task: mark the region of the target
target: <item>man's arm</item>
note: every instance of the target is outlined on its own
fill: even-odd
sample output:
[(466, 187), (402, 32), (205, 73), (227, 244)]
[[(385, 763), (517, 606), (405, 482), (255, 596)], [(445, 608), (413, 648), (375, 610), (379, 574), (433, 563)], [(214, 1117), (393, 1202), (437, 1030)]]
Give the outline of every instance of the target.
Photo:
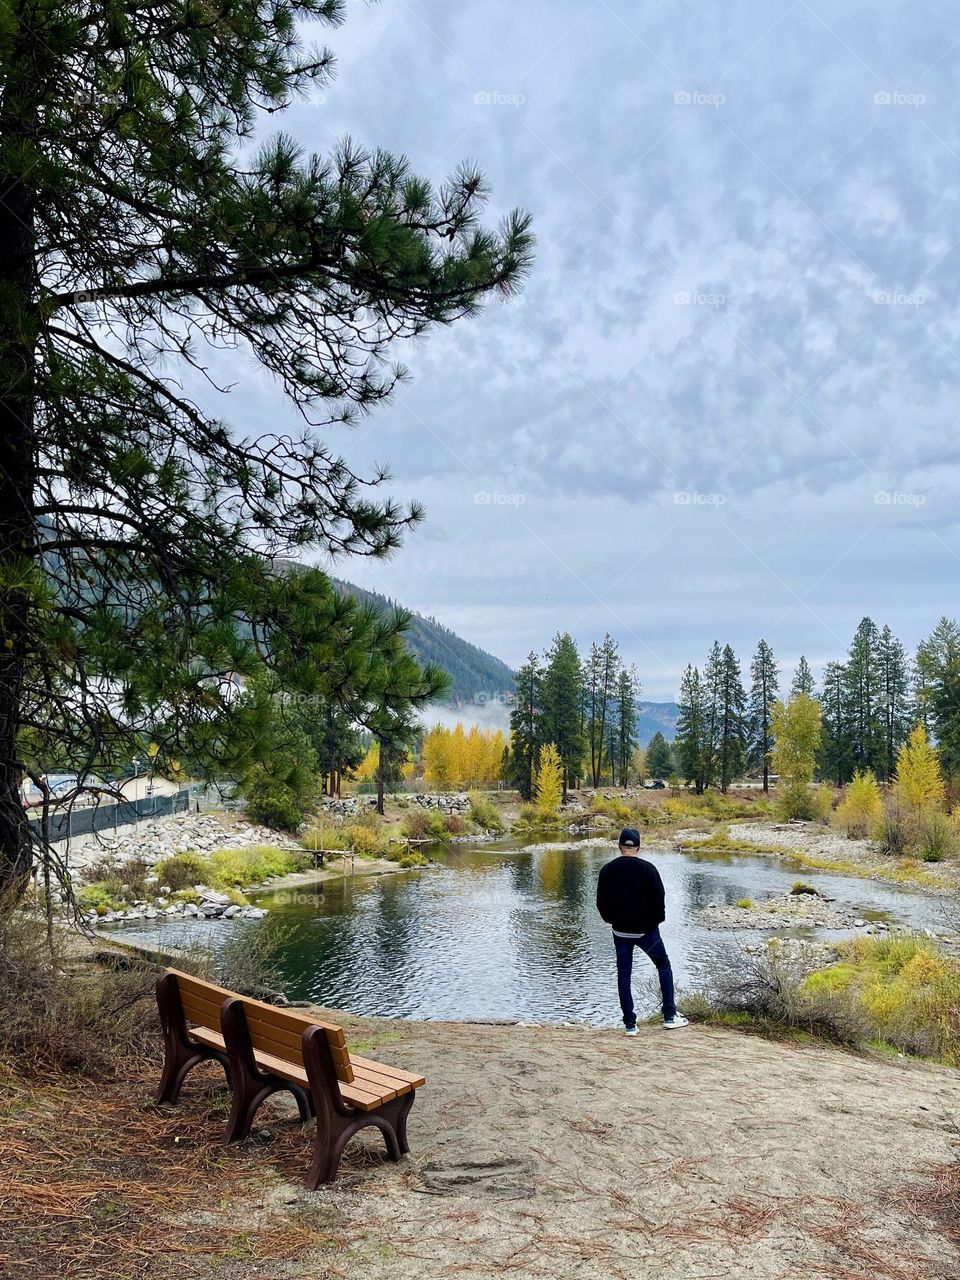
[(597, 910), (601, 917), (606, 923), (610, 922), (608, 911), (609, 906), (608, 899), (609, 896), (606, 890), (604, 871), (604, 867), (598, 876), (596, 898), (596, 904)]

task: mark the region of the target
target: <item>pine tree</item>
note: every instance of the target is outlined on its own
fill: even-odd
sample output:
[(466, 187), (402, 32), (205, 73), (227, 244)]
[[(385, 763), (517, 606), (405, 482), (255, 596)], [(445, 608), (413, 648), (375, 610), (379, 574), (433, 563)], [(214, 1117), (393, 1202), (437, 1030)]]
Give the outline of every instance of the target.
[(693, 783), (697, 794), (703, 794), (706, 784), (708, 744), (708, 720), (707, 697), (699, 670), (688, 664), (681, 682), (679, 698), (679, 712), (675, 740), (675, 748), (680, 769), (686, 780)]
[(870, 769), (877, 775), (878, 760), (882, 763), (884, 748), (884, 737), (882, 679), (879, 667), (879, 633), (871, 618), (864, 618), (859, 625), (852, 641), (845, 667), (846, 689), (852, 758), (855, 769)]
[(905, 648), (893, 635), (888, 625), (884, 627), (879, 637), (877, 660), (880, 680), (883, 728), (883, 755), (878, 761), (881, 777), (889, 779), (895, 771), (897, 754), (915, 720), (914, 709), (910, 696), (911, 680), (909, 661)]
[(646, 768), (650, 777), (654, 779), (668, 779), (674, 771), (673, 753), (670, 745), (666, 741), (662, 733), (657, 731), (646, 748)]
[(849, 719), (848, 682), (846, 671), (842, 663), (833, 661), (826, 664), (821, 700), (822, 712), (822, 743), (821, 756), (822, 776), (828, 777), (839, 787), (849, 781), (853, 773), (853, 757)]
[(726, 792), (731, 782), (742, 776), (746, 760), (746, 743), (747, 733), (745, 707), (746, 699), (742, 681), (740, 667), (731, 646), (727, 644), (722, 651), (719, 706), (720, 710), (717, 756), (718, 777), (722, 793)]
[(534, 791), (540, 739), (539, 726), (541, 703), (542, 672), (538, 655), (532, 651), (517, 673), (515, 700), (510, 716), (510, 748), (508, 780), (520, 793), (524, 800), (530, 801)]
[(704, 790), (712, 785), (716, 778), (719, 760), (720, 737), (722, 720), (723, 674), (723, 654), (719, 642), (715, 641), (709, 652), (704, 672), (703, 681), (706, 706), (706, 730), (704, 744)]
[[(530, 260), (529, 220), (513, 213), (497, 232), (478, 224), (487, 189), (479, 172), (466, 165), (437, 191), (399, 157), (344, 141), (328, 159), (304, 155), (287, 133), (250, 142), (269, 115), (330, 79), (332, 54), (302, 44), (303, 28), (343, 20), (343, 0), (230, 0), (230, 4), (68, 3), (22, 0), (0, 18), (0, 709), (0, 901), (28, 875), (36, 848), (19, 796), (20, 773), (65, 752), (79, 769), (116, 766), (163, 720), (158, 764), (188, 754), (229, 771), (233, 763), (216, 754), (226, 736), (213, 727), (214, 672), (274, 667), (275, 638), (292, 659), (293, 638), (329, 615), (278, 617), (277, 565), (306, 551), (388, 553), (422, 512), (382, 499), (337, 456), (318, 428), (355, 419), (388, 397), (402, 371), (387, 362), (392, 343), (476, 310), (486, 296), (515, 289)], [(179, 389), (191, 379), (203, 387), (207, 343), (251, 354), (305, 420), (300, 431), (277, 418), (249, 439)], [(284, 672), (282, 688), (314, 692), (328, 661), (340, 666), (338, 633), (328, 630), (325, 643)]]
[(814, 679), (806, 657), (801, 654), (790, 688), (790, 695), (802, 693), (812, 696), (814, 692)]
[(600, 786), (606, 742), (606, 730), (612, 702), (618, 682), (621, 665), (616, 641), (607, 633), (601, 645), (592, 645), (589, 654), (586, 679), (587, 691), (587, 731), (590, 754), (592, 786)]
[(568, 788), (579, 778), (583, 762), (584, 745), (581, 730), (581, 715), (583, 672), (576, 645), (570, 634), (558, 633), (550, 649), (544, 656), (544, 667), (541, 685), (541, 702), (542, 712), (539, 732), (542, 740), (555, 743), (563, 769), (563, 800), (566, 801)]
[(960, 773), (960, 625), (944, 616), (929, 637), (919, 645), (916, 658), (918, 709), (921, 720), (935, 736), (942, 766), (947, 775), (952, 777)]
[(621, 668), (617, 690), (617, 730), (615, 747), (618, 773), (621, 786), (628, 786), (630, 764), (638, 741), (638, 717), (637, 704), (641, 691), (641, 685), (634, 666)]
[(762, 771), (764, 793), (769, 792), (769, 774), (773, 740), (771, 724), (771, 710), (779, 689), (779, 675), (772, 649), (765, 640), (761, 639), (751, 663), (751, 689), (749, 699), (748, 730), (748, 763), (753, 767)]

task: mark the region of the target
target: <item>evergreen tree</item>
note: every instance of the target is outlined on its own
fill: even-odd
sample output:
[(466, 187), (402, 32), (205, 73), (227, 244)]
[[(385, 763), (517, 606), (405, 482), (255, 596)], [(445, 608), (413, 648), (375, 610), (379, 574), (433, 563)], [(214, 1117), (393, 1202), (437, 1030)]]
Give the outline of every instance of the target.
[(520, 793), (523, 799), (529, 801), (533, 796), (538, 761), (542, 674), (538, 654), (531, 652), (526, 662), (518, 671), (516, 681), (516, 699), (510, 713), (510, 748), (508, 780)]
[(654, 779), (668, 779), (674, 771), (673, 751), (664, 738), (662, 733), (657, 731), (646, 748), (646, 767), (648, 775)]
[(740, 666), (729, 643), (723, 649), (721, 662), (717, 759), (718, 778), (722, 792), (726, 792), (731, 782), (742, 776), (746, 761), (747, 726), (746, 721), (746, 698), (742, 682)]
[(621, 668), (617, 690), (617, 729), (615, 747), (615, 755), (620, 786), (628, 785), (630, 764), (638, 741), (638, 720), (637, 703), (642, 689), (634, 666)]
[(878, 761), (881, 777), (891, 778), (896, 768), (897, 755), (914, 722), (914, 707), (910, 696), (911, 676), (908, 656), (902, 643), (893, 636), (889, 626), (884, 626), (878, 640), (878, 665), (880, 681), (883, 725), (883, 755)]
[(931, 729), (935, 737), (942, 767), (948, 776), (956, 776), (960, 771), (960, 625), (944, 616), (929, 637), (919, 645), (916, 658), (918, 701), (921, 720)]
[(581, 728), (581, 716), (583, 672), (576, 645), (570, 634), (558, 632), (550, 649), (544, 656), (544, 668), (541, 683), (541, 713), (539, 733), (542, 741), (552, 742), (556, 747), (563, 771), (563, 802), (566, 802), (568, 789), (579, 778), (583, 760), (584, 745)]
[(883, 716), (883, 699), (882, 678), (879, 666), (880, 641), (878, 629), (870, 618), (864, 618), (859, 625), (852, 641), (845, 667), (846, 689), (852, 760), (855, 769), (871, 769), (877, 776), (886, 776), (884, 770), (877, 767), (883, 763), (885, 735)]
[(679, 698), (679, 714), (676, 731), (675, 744), (678, 765), (685, 779), (693, 783), (697, 794), (703, 794), (706, 785), (708, 746), (708, 717), (707, 696), (703, 681), (698, 669), (688, 664), (681, 682)]
[(762, 771), (764, 793), (769, 792), (769, 775), (773, 741), (771, 721), (772, 706), (779, 689), (779, 675), (772, 649), (765, 640), (761, 639), (751, 663), (751, 689), (749, 699), (748, 730), (748, 764)]
[(607, 633), (601, 645), (592, 644), (590, 651), (586, 676), (587, 692), (587, 732), (590, 754), (592, 784), (595, 788), (600, 785), (603, 768), (603, 760), (606, 747), (606, 730), (612, 702), (618, 684), (621, 665), (616, 641)]
[(800, 693), (812, 696), (814, 692), (814, 679), (805, 655), (801, 655), (790, 687), (790, 696)]
[[(481, 174), (466, 165), (437, 191), (396, 156), (343, 142), (329, 158), (306, 157), (286, 134), (249, 146), (260, 122), (330, 78), (332, 55), (302, 44), (303, 26), (343, 20), (343, 0), (230, 0), (230, 4), (61, 4), (21, 0), (0, 19), (0, 670), (0, 900), (25, 881), (36, 849), (18, 792), (27, 746), (40, 767), (66, 745), (80, 770), (128, 758), (159, 717), (166, 721), (159, 763), (217, 747), (214, 672), (273, 667), (273, 639), (299, 620), (277, 618), (273, 567), (305, 551), (388, 553), (421, 512), (378, 499), (319, 435), (316, 428), (355, 419), (388, 397), (402, 371), (387, 363), (391, 343), (476, 310), (486, 295), (513, 290), (530, 261), (529, 220), (513, 213), (498, 232), (478, 225), (486, 190)], [(300, 432), (274, 421), (258, 438), (243, 437), (181, 391), (183, 371), (204, 370), (206, 342), (252, 353), (306, 421)], [(238, 618), (255, 640), (245, 644), (234, 636)], [(325, 641), (337, 664), (336, 632)]]
[(722, 705), (724, 676), (723, 655), (719, 642), (715, 641), (708, 655), (703, 677), (704, 691), (706, 703), (706, 730), (704, 744), (704, 789), (708, 788), (715, 780), (717, 772), (722, 720)]
[(821, 776), (830, 778), (839, 788), (851, 779), (854, 772), (852, 742), (849, 720), (848, 683), (846, 672), (842, 663), (833, 661), (826, 664), (824, 671), (823, 693), (820, 700), (822, 709), (822, 739), (820, 755)]

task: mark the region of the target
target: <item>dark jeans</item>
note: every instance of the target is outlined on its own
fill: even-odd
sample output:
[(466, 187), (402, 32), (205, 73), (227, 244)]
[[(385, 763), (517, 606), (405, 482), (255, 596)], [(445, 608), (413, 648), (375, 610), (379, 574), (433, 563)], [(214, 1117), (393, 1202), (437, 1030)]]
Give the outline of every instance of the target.
[(636, 1025), (636, 1019), (631, 984), (634, 947), (639, 947), (654, 963), (658, 971), (662, 1000), (663, 1017), (666, 1021), (672, 1019), (676, 1013), (672, 968), (658, 927), (639, 938), (625, 938), (614, 936), (618, 975), (618, 989), (624, 1024), (629, 1028)]

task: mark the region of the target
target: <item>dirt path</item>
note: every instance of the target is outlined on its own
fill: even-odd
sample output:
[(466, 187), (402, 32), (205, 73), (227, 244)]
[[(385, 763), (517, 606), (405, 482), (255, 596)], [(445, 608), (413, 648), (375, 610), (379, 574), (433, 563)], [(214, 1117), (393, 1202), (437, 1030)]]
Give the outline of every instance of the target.
[[(958, 1280), (960, 1248), (946, 1238), (952, 1228), (909, 1209), (909, 1198), (929, 1184), (929, 1170), (960, 1158), (960, 1075), (945, 1069), (870, 1060), (828, 1048), (778, 1044), (722, 1030), (693, 1027), (677, 1034), (646, 1026), (635, 1040), (592, 1029), (378, 1023), (349, 1018), (354, 1037), (366, 1031), (365, 1051), (425, 1073), (429, 1080), (410, 1117), (411, 1157), (400, 1166), (381, 1163), (373, 1137), (349, 1148), (341, 1182), (312, 1196), (283, 1185), (267, 1198), (276, 1213), (337, 1224), (349, 1242), (336, 1258), (301, 1259), (283, 1273), (303, 1278), (348, 1275), (354, 1280), (431, 1280), (444, 1276), (650, 1280), (828, 1277), (834, 1280)], [(294, 1126), (273, 1102), (277, 1136)]]

